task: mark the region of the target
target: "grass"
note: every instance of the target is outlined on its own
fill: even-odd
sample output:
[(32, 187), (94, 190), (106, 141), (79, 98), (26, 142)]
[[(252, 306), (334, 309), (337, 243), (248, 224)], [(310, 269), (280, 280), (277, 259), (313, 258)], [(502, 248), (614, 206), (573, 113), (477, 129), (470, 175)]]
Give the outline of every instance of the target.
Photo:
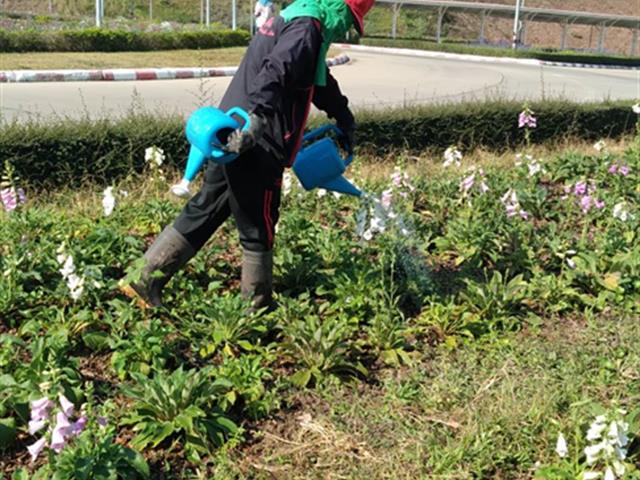
[[(245, 47), (226, 48), (199, 50), (172, 50), (149, 52), (41, 52), (19, 53), (2, 53), (2, 70), (35, 70), (58, 69), (100, 69), (123, 68), (161, 68), (184, 67), (210, 67), (235, 66), (239, 64), (245, 52)], [(329, 52), (328, 57), (338, 55), (341, 50), (333, 48)]]
[(24, 69), (29, 70), (52, 69), (93, 69), (116, 68), (206, 67), (233, 66), (239, 63), (246, 49), (245, 47), (233, 47), (228, 48), (201, 50), (177, 50), (146, 52), (45, 52), (19, 53), (3, 53), (2, 68), (6, 70), (15, 70)]
[(378, 384), (331, 386), (316, 392), (294, 395), (289, 400), (292, 409), (276, 421), (266, 422), (257, 434), (257, 441), (248, 448), (225, 454), (226, 478), (281, 479), (346, 478), (398, 479), (532, 478), (535, 462), (552, 463), (557, 459), (554, 449), (558, 432), (573, 432), (576, 417), (588, 416), (593, 405), (620, 399), (623, 406), (630, 407), (640, 402), (640, 391), (637, 373), (640, 369), (640, 355), (635, 347), (640, 340), (637, 317), (602, 317), (580, 319), (551, 319), (541, 328), (482, 342), (470, 343), (456, 350), (420, 344), (416, 363), (404, 369), (382, 371)]

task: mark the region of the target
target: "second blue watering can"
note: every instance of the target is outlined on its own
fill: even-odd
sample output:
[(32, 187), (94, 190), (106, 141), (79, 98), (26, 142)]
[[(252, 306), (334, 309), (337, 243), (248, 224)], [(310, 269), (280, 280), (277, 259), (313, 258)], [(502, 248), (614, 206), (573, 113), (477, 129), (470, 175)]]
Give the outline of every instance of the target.
[(346, 158), (342, 157), (334, 139), (327, 136), (318, 140), (316, 139), (332, 132), (342, 135), (342, 131), (333, 125), (324, 125), (304, 135), (303, 142), (312, 142), (298, 152), (293, 168), (294, 172), (305, 189), (322, 188), (328, 190), (361, 197), (362, 192), (342, 176), (346, 169), (353, 159), (353, 155), (349, 154)]
[(181, 182), (171, 188), (172, 192), (181, 197), (189, 196), (189, 185), (207, 160), (220, 164), (225, 164), (235, 160), (237, 154), (226, 151), (226, 145), (229, 135), (242, 126), (232, 115), (236, 115), (243, 120), (242, 130), (248, 129), (250, 125), (249, 114), (241, 108), (235, 107), (225, 111), (212, 107), (203, 107), (192, 113), (186, 124), (186, 136), (191, 145), (184, 176)]

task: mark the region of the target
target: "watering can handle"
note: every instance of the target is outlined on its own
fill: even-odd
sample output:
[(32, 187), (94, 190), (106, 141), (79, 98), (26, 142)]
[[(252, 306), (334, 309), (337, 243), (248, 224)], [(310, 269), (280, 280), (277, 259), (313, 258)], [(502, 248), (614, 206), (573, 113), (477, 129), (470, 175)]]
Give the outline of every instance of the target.
[[(340, 136), (344, 135), (340, 128), (333, 124), (328, 124), (317, 128), (311, 131), (304, 135), (303, 140), (305, 142), (310, 141), (327, 133), (328, 132), (332, 131)], [(350, 153), (347, 158), (344, 159), (345, 166), (347, 166), (352, 162), (353, 158), (353, 153)]]
[(228, 110), (227, 109), (226, 115), (230, 116), (234, 114), (238, 115), (240, 117), (244, 120), (244, 124), (242, 128), (242, 131), (247, 131), (250, 126), (250, 118), (248, 113), (243, 109), (239, 107), (234, 107)]

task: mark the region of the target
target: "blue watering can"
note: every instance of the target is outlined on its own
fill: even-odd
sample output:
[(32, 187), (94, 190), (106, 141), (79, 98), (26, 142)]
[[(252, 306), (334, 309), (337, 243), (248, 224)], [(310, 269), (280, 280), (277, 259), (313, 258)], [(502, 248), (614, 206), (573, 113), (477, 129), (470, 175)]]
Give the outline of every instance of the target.
[(226, 145), (229, 135), (242, 126), (232, 115), (236, 115), (245, 121), (242, 130), (249, 129), (250, 121), (248, 113), (241, 108), (235, 107), (230, 109), (225, 112), (217, 108), (211, 107), (203, 107), (192, 113), (186, 124), (186, 136), (191, 145), (184, 176), (182, 180), (170, 189), (174, 194), (181, 197), (186, 197), (190, 196), (189, 186), (208, 158), (218, 164), (225, 164), (235, 160), (237, 154), (226, 151)]
[[(319, 187), (328, 190), (361, 197), (362, 192), (342, 176), (346, 169), (353, 159), (353, 155), (349, 154), (347, 158), (343, 159), (334, 139), (326, 136), (315, 141), (299, 151), (292, 168), (306, 191)], [(341, 130), (333, 125), (326, 125), (313, 130), (303, 136), (303, 142), (310, 142), (332, 131), (342, 136)]]

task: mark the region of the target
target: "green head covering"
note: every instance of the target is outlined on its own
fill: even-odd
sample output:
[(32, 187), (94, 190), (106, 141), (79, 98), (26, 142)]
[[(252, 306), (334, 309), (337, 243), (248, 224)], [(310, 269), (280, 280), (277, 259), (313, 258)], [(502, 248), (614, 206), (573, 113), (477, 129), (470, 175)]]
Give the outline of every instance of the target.
[(331, 43), (344, 37), (348, 31), (354, 24), (354, 18), (347, 4), (342, 0), (296, 0), (279, 14), (288, 22), (296, 18), (305, 16), (315, 18), (321, 23), (323, 40), (321, 47), (317, 65), (314, 83), (319, 86), (326, 86), (326, 56)]

